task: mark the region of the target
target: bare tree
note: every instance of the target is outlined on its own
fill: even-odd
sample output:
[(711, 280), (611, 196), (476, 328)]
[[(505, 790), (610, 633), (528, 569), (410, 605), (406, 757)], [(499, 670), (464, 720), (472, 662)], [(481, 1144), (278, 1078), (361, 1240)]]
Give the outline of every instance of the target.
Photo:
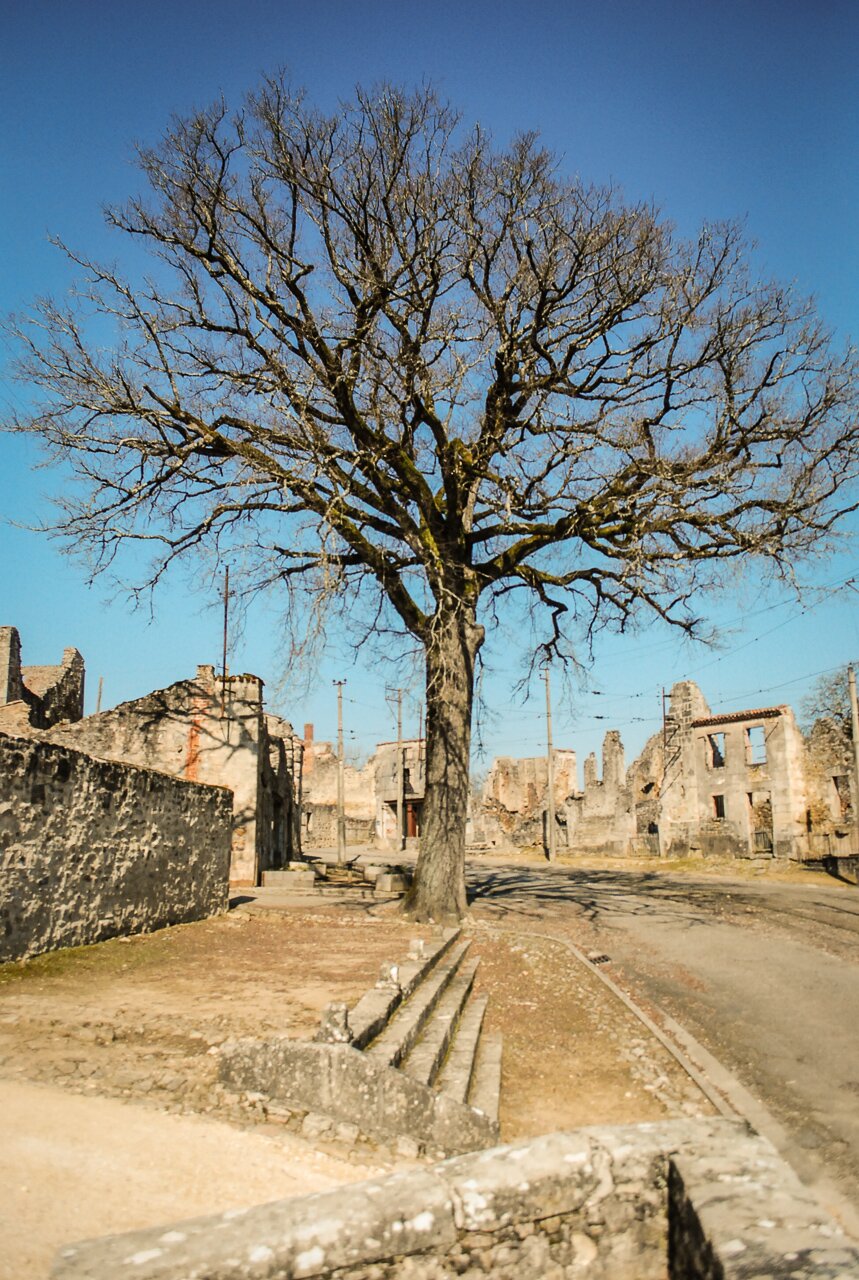
[[(300, 583), (341, 599), (376, 595), (380, 624), (392, 617), (426, 652), (427, 758), (421, 853), (409, 907), (420, 918), (450, 918), (465, 911), (464, 839), (475, 665), (488, 622), (514, 592), (533, 601), (543, 656), (568, 656), (571, 637), (607, 623), (623, 626), (642, 610), (694, 632), (693, 596), (729, 562), (751, 557), (788, 576), (798, 556), (820, 550), (853, 501), (848, 484), (858, 468), (853, 356), (836, 357), (810, 306), (751, 275), (741, 234), (734, 225), (707, 226), (693, 243), (681, 242), (651, 206), (625, 204), (616, 192), (561, 177), (556, 162), (530, 134), (499, 151), (479, 128), (468, 133), (432, 91), (364, 93), (329, 117), (313, 109), (281, 78), (271, 78), (232, 116), (224, 103), (173, 123), (160, 146), (140, 153), (149, 196), (107, 213), (108, 223), (152, 254), (152, 276), (137, 282), (72, 254), (88, 284), (71, 308), (44, 303), (35, 321), (20, 327), (28, 347), (23, 375), (46, 392), (40, 409), (13, 425), (47, 439), (83, 481), (82, 497), (68, 501), (59, 528), (69, 541), (108, 562), (127, 538), (152, 542), (155, 578), (175, 558), (240, 542), (254, 549), (259, 583)], [(119, 338), (104, 347), (104, 317), (119, 323)], [(101, 317), (96, 332), (88, 328), (87, 302)]]
[(849, 690), (848, 667), (845, 666), (830, 674), (824, 674), (816, 679), (800, 703), (800, 719), (804, 731), (809, 734), (818, 720), (827, 719), (832, 720), (850, 740), (853, 736), (852, 715)]

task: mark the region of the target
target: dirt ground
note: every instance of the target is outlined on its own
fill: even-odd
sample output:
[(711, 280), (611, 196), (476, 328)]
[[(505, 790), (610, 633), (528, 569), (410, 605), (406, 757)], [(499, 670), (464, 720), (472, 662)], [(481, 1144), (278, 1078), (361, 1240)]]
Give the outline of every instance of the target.
[[(4, 1141), (0, 1154), (0, 1239), (0, 1278), (45, 1277), (57, 1247), (71, 1240), (269, 1200), (380, 1174), (412, 1162), (394, 1150), (313, 1145), (284, 1128), (257, 1095), (232, 1095), (217, 1082), (217, 1047), (227, 1038), (279, 1032), (298, 1037), (312, 1036), (324, 1005), (335, 999), (352, 1003), (374, 982), (382, 961), (400, 959), (419, 930), (386, 911), (360, 904), (241, 908), (224, 917), (0, 967), (0, 1102), (4, 1116)], [(465, 926), (481, 959), (477, 987), (491, 995), (487, 1023), (504, 1034), (501, 1128), (504, 1141), (583, 1124), (632, 1122), (709, 1112), (709, 1105), (671, 1056), (649, 1036), (640, 1022), (565, 947), (483, 908)]]

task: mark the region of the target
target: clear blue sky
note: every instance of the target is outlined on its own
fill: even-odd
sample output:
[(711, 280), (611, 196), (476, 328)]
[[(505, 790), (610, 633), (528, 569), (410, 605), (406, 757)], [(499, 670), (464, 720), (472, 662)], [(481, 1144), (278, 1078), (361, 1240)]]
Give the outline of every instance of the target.
[[(630, 198), (652, 197), (684, 233), (706, 219), (745, 217), (761, 268), (816, 296), (823, 318), (843, 337), (859, 334), (857, 288), (859, 281), (859, 9), (854, 0), (593, 0), (524, 4), (502, 0), (417, 3), (187, 0), (1, 0), (0, 53), (0, 311), (21, 310), (34, 295), (67, 291), (72, 276), (46, 237), (54, 233), (84, 252), (110, 260), (124, 251), (104, 230), (99, 209), (138, 190), (132, 144), (156, 141), (169, 116), (224, 94), (235, 102), (264, 72), (285, 64), (323, 108), (348, 95), (356, 82), (432, 80), (470, 120), (479, 119), (502, 143), (517, 131), (534, 129), (586, 180), (618, 182)], [(719, 652), (683, 645), (655, 623), (636, 636), (600, 641), (586, 690), (565, 697), (555, 679), (555, 741), (586, 755), (610, 727), (620, 727), (630, 758), (659, 723), (659, 689), (690, 674), (716, 708), (730, 709), (799, 700), (812, 675), (859, 656), (856, 591), (836, 586), (858, 572), (851, 548), (809, 575), (826, 589), (805, 608), (737, 582), (711, 610), (726, 632)], [(0, 434), (0, 623), (18, 626), (28, 663), (57, 662), (64, 645), (77, 645), (87, 660), (90, 710), (101, 674), (107, 706), (189, 675), (198, 662), (218, 660), (220, 625), (218, 606), (177, 578), (154, 598), (154, 612), (132, 612), (43, 537), (16, 527), (43, 517), (45, 495), (56, 491), (56, 472), (32, 469), (37, 459), (31, 444)], [(282, 668), (276, 608), (258, 609), (231, 654), (232, 669), (253, 670), (268, 682), (274, 707), (298, 725), (311, 719), (322, 737), (335, 735), (334, 677), (346, 675), (346, 720), (352, 749), (360, 753), (394, 732), (382, 682), (393, 678), (333, 643), (312, 690), (299, 694), (287, 675), (283, 692), (273, 689)], [(516, 697), (518, 636), (507, 626), (488, 645), (481, 733), (487, 754), (536, 755), (544, 742), (542, 685), (524, 703)], [(28, 397), (8, 380), (5, 349), (0, 377), (0, 414)], [(416, 728), (417, 689), (406, 728)]]

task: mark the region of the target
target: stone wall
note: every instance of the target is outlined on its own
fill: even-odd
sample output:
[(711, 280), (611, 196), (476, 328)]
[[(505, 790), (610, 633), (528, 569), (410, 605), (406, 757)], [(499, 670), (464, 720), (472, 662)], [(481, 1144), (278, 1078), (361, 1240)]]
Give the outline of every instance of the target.
[(5, 961), (208, 916), (226, 909), (230, 838), (231, 796), (223, 789), (180, 781), (161, 773), (94, 759), (71, 747), (30, 737), (0, 736), (0, 960)]
[[(548, 789), (548, 763), (545, 756), (529, 758), (498, 758), (493, 761), (474, 822), (474, 837), (497, 848), (543, 845), (546, 839), (545, 823)], [(566, 797), (577, 790), (577, 769), (575, 752), (560, 749), (555, 752), (555, 807), (558, 820), (557, 847), (564, 847), (566, 836), (562, 821)]]
[(573, 852), (606, 854), (610, 856), (624, 856), (632, 852), (636, 833), (636, 821), (632, 793), (627, 781), (624, 763), (624, 748), (617, 730), (605, 734), (602, 756), (602, 778), (599, 777), (596, 757), (593, 753), (586, 758), (584, 766), (584, 790), (568, 797), (565, 806), (567, 847)]
[[(838, 860), (859, 856), (856, 816), (859, 811), (852, 743), (836, 723), (821, 720), (804, 740), (789, 705), (713, 714), (698, 686), (689, 680), (673, 685), (661, 730), (650, 738), (638, 759), (625, 772), (622, 740), (616, 730), (605, 734), (601, 774), (594, 753), (584, 761), (584, 789), (577, 788), (574, 768), (563, 780), (570, 786), (559, 807), (566, 834), (558, 844), (571, 854), (592, 853), (613, 856), (719, 857)], [(546, 760), (498, 760), (493, 765), (475, 826), (482, 825), (488, 843), (519, 846), (540, 843), (546, 790)]]
[[(334, 847), (337, 843), (337, 798), (339, 759), (329, 742), (313, 740), (313, 725), (305, 724), (302, 832), (302, 847), (307, 850)], [(345, 762), (343, 770), (347, 844), (363, 844), (373, 840), (375, 833), (375, 768), (372, 761), (359, 768)]]
[(53, 740), (63, 741), (104, 759), (118, 760), (169, 773), (173, 776), (229, 788), (233, 794), (233, 828), (230, 879), (234, 885), (256, 885), (263, 870), (282, 866), (300, 853), (298, 780), (301, 772), (301, 744), (287, 723), (263, 712), (262, 681), (254, 675), (227, 676), (226, 687), (211, 666), (203, 665), (194, 680), (184, 680), (71, 725), (60, 726), (50, 731)]
[(52, 1273), (56, 1280), (113, 1280), (174, 1280), (191, 1275), (246, 1280), (253, 1276), (338, 1277), (342, 1280), (443, 1280), (460, 1275), (472, 1280), (488, 1274), (501, 1280), (575, 1280), (734, 1280), (780, 1276), (819, 1280), (859, 1276), (859, 1255), (768, 1143), (730, 1122), (717, 1120), (583, 1130), (545, 1136), (336, 1190), (63, 1248)]

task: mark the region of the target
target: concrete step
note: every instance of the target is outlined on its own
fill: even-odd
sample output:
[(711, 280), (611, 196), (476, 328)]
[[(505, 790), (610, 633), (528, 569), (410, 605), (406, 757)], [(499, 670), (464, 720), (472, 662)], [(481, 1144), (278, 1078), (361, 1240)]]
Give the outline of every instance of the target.
[(382, 1032), (373, 1041), (366, 1050), (367, 1054), (375, 1060), (394, 1067), (399, 1066), (415, 1044), (423, 1028), (455, 975), (471, 943), (465, 941), (454, 947), (420, 984), (407, 1001), (401, 1006)]
[(462, 1103), (467, 1102), (488, 999), (484, 994), (470, 999), (462, 1014), (450, 1049), (435, 1083), (436, 1089)]
[(468, 1100), (469, 1105), (482, 1113), (493, 1122), (498, 1123), (500, 1101), (502, 1045), (500, 1033), (493, 1033), (480, 1038)]
[(381, 981), (364, 995), (348, 1014), (353, 1046), (357, 1049), (365, 1049), (384, 1029), (396, 1011), (412, 994), (432, 970), (437, 966), (461, 937), (461, 929), (452, 928), (445, 931), (440, 939), (433, 944), (427, 944), (418, 939), (413, 940), (409, 956), (404, 962), (394, 966), (387, 966), (391, 981)]
[(406, 1074), (427, 1085), (432, 1085), (451, 1045), (458, 1036), (458, 1028), (463, 1012), (472, 990), (479, 961), (473, 960), (462, 965), (439, 1001), (421, 1036), (401, 1066)]

